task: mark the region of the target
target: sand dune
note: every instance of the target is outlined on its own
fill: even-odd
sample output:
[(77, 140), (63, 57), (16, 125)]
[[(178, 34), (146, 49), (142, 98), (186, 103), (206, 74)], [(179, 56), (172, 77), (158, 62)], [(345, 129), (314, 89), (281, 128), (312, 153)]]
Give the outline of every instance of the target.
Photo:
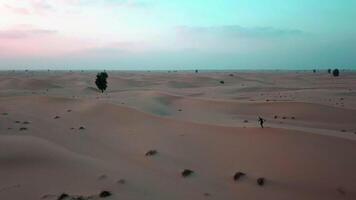
[[(232, 77), (227, 73), (212, 73), (197, 74), (179, 73), (175, 74), (114, 72), (109, 73), (109, 87), (107, 93), (101, 94), (94, 89), (93, 80), (95, 73), (60, 73), (54, 76), (42, 72), (34, 77), (45, 81), (37, 89), (18, 86), (8, 88), (3, 80), (9, 78), (24, 79), (23, 75), (15, 74), (1, 77), (0, 86), (7, 89), (0, 98), (0, 199), (56, 199), (63, 193), (101, 199), (98, 195), (100, 191), (107, 190), (114, 194), (106, 199), (298, 199), (356, 199), (355, 155), (356, 144), (355, 110), (352, 103), (355, 99), (352, 95), (348, 95), (349, 83), (355, 80), (351, 77), (338, 81), (339, 89), (331, 90), (327, 95), (316, 98), (301, 90), (291, 102), (282, 100), (270, 102), (258, 98), (247, 89), (237, 90), (242, 87), (251, 87), (251, 91), (258, 85), (270, 84), (273, 89), (261, 90), (267, 97), (279, 93), (295, 91), (295, 84), (309, 77), (293, 74), (261, 74), (256, 73), (236, 74)], [(43, 90), (49, 84), (62, 86), (41, 94), (26, 93), (26, 90)], [(323, 76), (316, 80), (309, 80), (315, 87), (328, 87), (322, 84), (330, 81)], [(259, 114), (267, 119), (266, 128), (259, 128), (256, 119)], [(191, 176), (184, 178), (180, 174), (185, 168), (195, 171)], [(232, 177), (239, 170), (247, 175), (236, 182)], [(345, 107), (323, 102), (328, 98), (343, 103)], [(284, 83), (283, 90), (272, 82), (278, 78)], [(264, 177), (266, 181), (263, 187), (257, 185), (256, 179)], [(234, 89), (244, 94), (233, 95), (225, 92)], [(144, 156), (150, 150), (156, 150), (156, 155)], [(224, 79), (228, 81), (224, 86), (215, 80)], [(248, 99), (238, 100), (229, 97), (244, 96)], [(303, 82), (301, 87), (311, 87)], [(347, 94), (338, 96), (341, 92)]]

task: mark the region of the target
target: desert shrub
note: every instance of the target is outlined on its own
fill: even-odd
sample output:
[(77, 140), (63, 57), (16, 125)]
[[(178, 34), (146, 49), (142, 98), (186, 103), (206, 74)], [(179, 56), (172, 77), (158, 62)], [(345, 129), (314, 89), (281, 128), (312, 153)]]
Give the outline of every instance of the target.
[(246, 174), (242, 172), (239, 172), (235, 173), (235, 174), (233, 178), (235, 181), (238, 181), (241, 177), (246, 175)]
[(259, 186), (263, 186), (265, 183), (265, 178), (259, 178), (257, 179), (257, 183)]
[(157, 154), (158, 153), (157, 150), (148, 150), (150, 151), (146, 152), (145, 156), (153, 156)]
[(99, 197), (104, 198), (108, 197), (112, 195), (111, 192), (107, 191), (102, 191), (101, 193), (100, 191)]
[(184, 169), (186, 170), (183, 170), (181, 174), (182, 174), (182, 177), (187, 177), (193, 174), (194, 172), (195, 171), (188, 169)]
[(332, 73), (334, 77), (338, 77), (340, 73), (338, 69), (334, 69)]

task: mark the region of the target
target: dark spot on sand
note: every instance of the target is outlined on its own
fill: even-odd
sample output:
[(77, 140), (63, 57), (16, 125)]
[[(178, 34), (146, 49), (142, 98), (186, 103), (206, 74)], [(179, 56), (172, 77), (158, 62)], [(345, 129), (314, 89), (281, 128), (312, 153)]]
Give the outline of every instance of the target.
[(241, 177), (245, 176), (246, 174), (242, 172), (236, 172), (234, 176), (233, 177), (234, 181), (238, 181)]
[(56, 199), (59, 200), (63, 200), (70, 197), (69, 196), (69, 195), (65, 193), (63, 193)]
[(257, 183), (259, 186), (263, 186), (265, 183), (265, 178), (262, 177), (257, 179)]
[(150, 150), (144, 154), (146, 155), (144, 156), (153, 156), (157, 154), (158, 152), (155, 150)]
[(183, 176), (181, 177), (186, 177), (190, 176), (195, 172), (192, 170), (188, 169), (184, 169), (181, 174)]
[(112, 196), (112, 193), (108, 191), (102, 191), (101, 193), (100, 191), (99, 197), (104, 198), (111, 196)]
[(107, 175), (103, 174), (104, 175), (100, 175), (98, 178), (98, 180), (103, 180), (107, 179)]
[(81, 126), (80, 128), (79, 126), (79, 130), (85, 130), (85, 127)]
[(126, 180), (125, 179), (121, 179), (116, 182), (120, 184), (125, 184), (126, 182)]
[(22, 127), (18, 130), (23, 131), (25, 131), (29, 129), (25, 127)]
[(346, 192), (344, 188), (340, 187), (338, 189), (337, 187), (337, 192), (342, 195), (346, 195)]
[(212, 195), (209, 193), (204, 193), (203, 195), (207, 197), (210, 197)]
[(55, 116), (54, 119), (59, 119), (60, 117), (59, 116)]

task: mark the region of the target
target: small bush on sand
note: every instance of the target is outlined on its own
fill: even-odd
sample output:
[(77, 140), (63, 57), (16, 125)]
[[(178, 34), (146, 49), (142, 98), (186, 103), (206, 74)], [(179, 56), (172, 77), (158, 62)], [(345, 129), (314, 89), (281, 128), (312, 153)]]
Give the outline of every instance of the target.
[(112, 195), (111, 192), (107, 191), (102, 191), (101, 193), (100, 191), (99, 197), (104, 198), (108, 197)]
[(338, 77), (340, 73), (338, 69), (334, 69), (333, 72), (332, 72), (334, 77)]
[(65, 193), (63, 193), (56, 199), (59, 200), (63, 200), (70, 197), (69, 196), (69, 195)]
[(150, 151), (146, 152), (145, 156), (153, 156), (157, 154), (158, 153), (157, 150), (148, 150)]
[(265, 178), (259, 178), (257, 179), (257, 183), (259, 186), (263, 186), (265, 183)]
[(194, 172), (195, 171), (188, 169), (184, 169), (186, 170), (183, 170), (181, 174), (183, 178), (184, 177), (187, 177), (193, 174)]
[(245, 176), (246, 174), (242, 172), (238, 172), (234, 174), (236, 175), (233, 176), (234, 181), (238, 181), (241, 177)]

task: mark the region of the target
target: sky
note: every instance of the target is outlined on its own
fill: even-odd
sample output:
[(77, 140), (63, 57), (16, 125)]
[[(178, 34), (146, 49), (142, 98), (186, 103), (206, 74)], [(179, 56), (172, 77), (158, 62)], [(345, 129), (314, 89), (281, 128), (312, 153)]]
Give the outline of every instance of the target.
[(302, 69), (338, 67), (356, 69), (356, 0), (157, 0), (0, 0), (0, 69), (117, 69), (121, 70), (168, 69)]

